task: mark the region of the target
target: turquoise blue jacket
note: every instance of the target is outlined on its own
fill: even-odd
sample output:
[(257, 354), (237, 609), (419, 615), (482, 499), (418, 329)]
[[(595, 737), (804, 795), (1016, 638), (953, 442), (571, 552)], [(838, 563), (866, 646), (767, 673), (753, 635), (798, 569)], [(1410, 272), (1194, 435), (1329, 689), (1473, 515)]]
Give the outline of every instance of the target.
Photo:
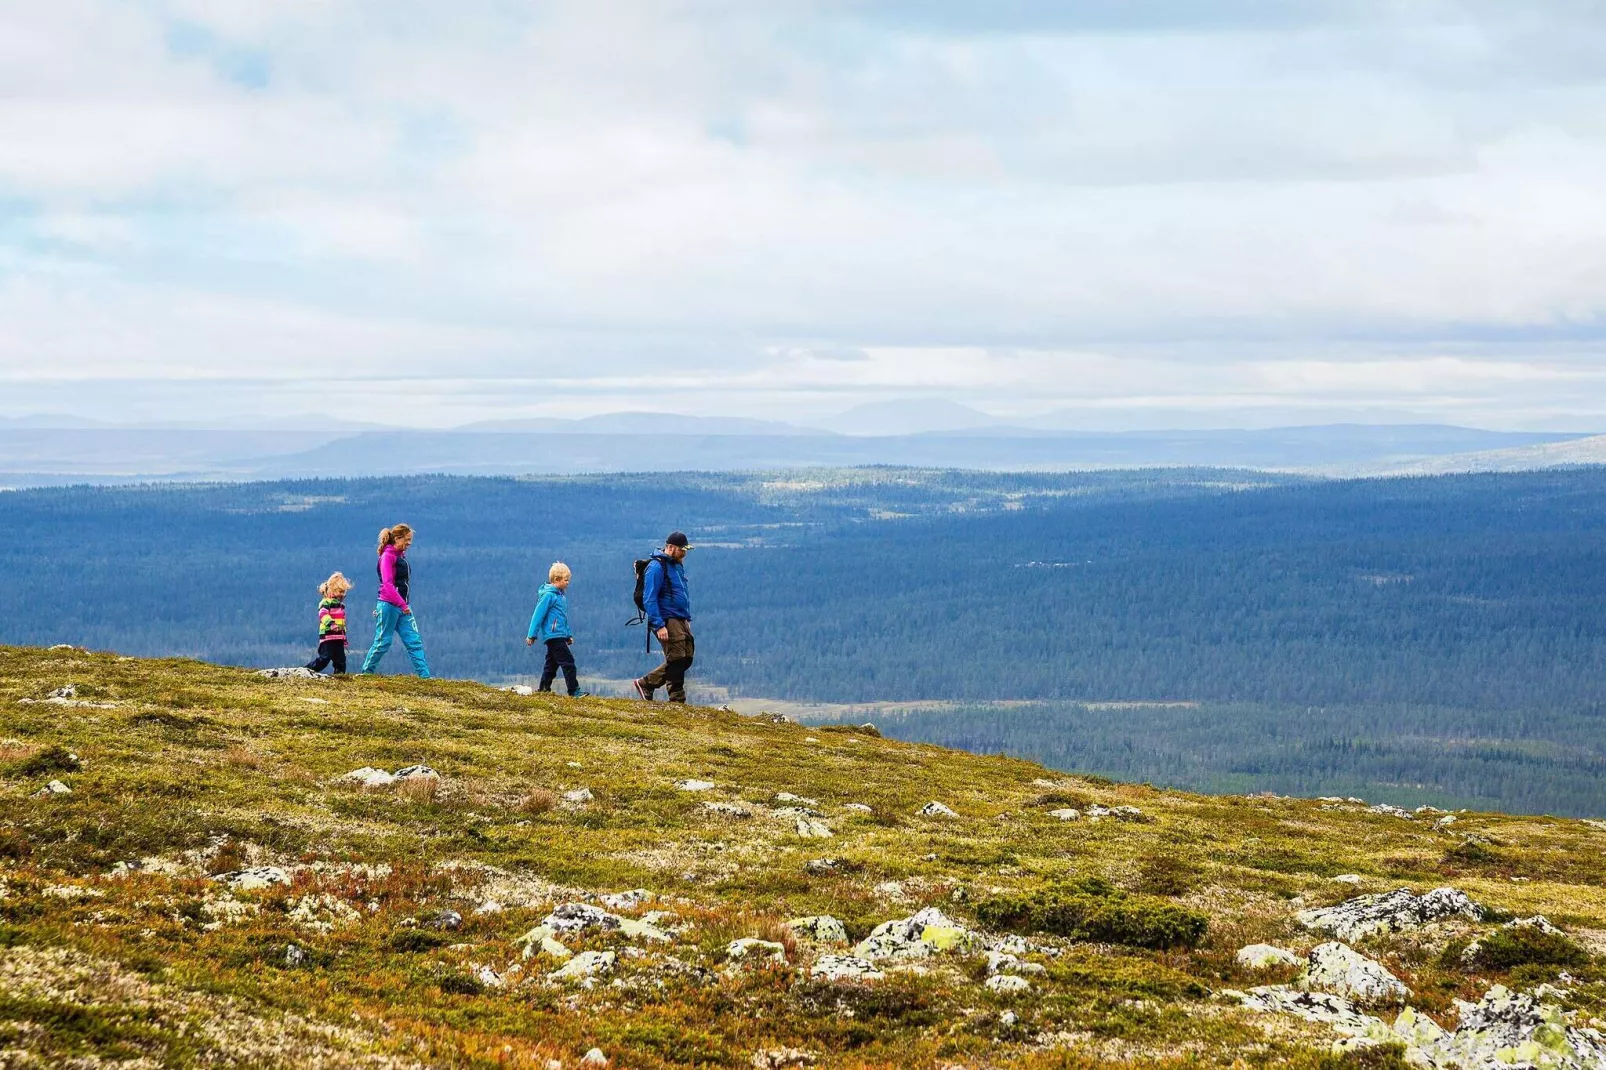
[(557, 638), (573, 638), (567, 616), (567, 601), (565, 593), (549, 583), (540, 588), (538, 603), (530, 622), (527, 637), (542, 642)]

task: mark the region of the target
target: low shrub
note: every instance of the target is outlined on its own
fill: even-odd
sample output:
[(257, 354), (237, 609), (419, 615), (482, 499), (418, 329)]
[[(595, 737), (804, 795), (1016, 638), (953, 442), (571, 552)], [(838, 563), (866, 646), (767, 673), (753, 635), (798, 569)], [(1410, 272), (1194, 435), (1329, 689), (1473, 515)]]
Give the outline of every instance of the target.
[(446, 946), (452, 942), (448, 937), (436, 932), (420, 929), (403, 929), (393, 934), (388, 941), (390, 950), (402, 953), (416, 953), (433, 950)]
[(66, 748), (58, 744), (45, 748), (14, 764), (11, 771), (15, 776), (37, 776), (52, 773), (70, 773), (81, 769), (81, 761)]
[(1208, 930), (1208, 915), (1149, 896), (1131, 896), (1098, 879), (1029, 892), (1001, 895), (981, 901), (976, 908), (977, 917), (986, 926), (1022, 933), (1042, 932), (1065, 936), (1071, 939), (1157, 949), (1198, 946)]
[(557, 794), (545, 788), (535, 788), (526, 794), (519, 804), (519, 809), (523, 812), (529, 814), (538, 814), (547, 812), (555, 808), (559, 802)]
[(1185, 895), (1193, 889), (1199, 879), (1199, 872), (1196, 866), (1175, 854), (1157, 854), (1147, 856), (1140, 862), (1134, 888), (1138, 892), (1160, 896), (1176, 896)]
[(1526, 965), (1538, 965), (1562, 967), (1581, 967), (1588, 963), (1589, 955), (1581, 946), (1564, 934), (1545, 932), (1536, 926), (1518, 925), (1497, 930), (1479, 942), (1472, 956), (1472, 963), (1481, 968), (1493, 970), (1507, 970)]

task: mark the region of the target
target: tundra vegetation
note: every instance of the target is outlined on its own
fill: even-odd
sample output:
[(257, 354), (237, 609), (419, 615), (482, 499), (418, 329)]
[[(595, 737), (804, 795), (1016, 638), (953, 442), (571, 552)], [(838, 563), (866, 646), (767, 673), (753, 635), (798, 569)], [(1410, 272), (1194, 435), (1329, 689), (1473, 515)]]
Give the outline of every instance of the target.
[[(1400, 811), (1351, 800), (1192, 795), (883, 738), (866, 726), (809, 727), (714, 709), (518, 694), (475, 683), (388, 678), (297, 679), (186, 661), (0, 647), (0, 1066), (536, 1067), (968, 1067), (1224, 1066), (1377, 1067), (1404, 1065), (1405, 1039), (1543, 999), (1546, 1053), (1577, 1043), (1606, 1011), (1606, 826), (1568, 819)], [(1380, 1006), (1303, 991), (1318, 962)], [(1368, 915), (1323, 912), (1361, 895), (1447, 887), (1457, 892), (1390, 898)], [(1406, 930), (1377, 922), (1397, 900), (1424, 924)]]

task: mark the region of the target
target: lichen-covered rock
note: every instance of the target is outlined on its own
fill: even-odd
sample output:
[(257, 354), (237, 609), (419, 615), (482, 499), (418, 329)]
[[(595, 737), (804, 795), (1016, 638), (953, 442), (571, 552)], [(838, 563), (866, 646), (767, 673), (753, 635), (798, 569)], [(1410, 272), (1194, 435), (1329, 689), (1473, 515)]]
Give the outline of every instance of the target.
[(1096, 804), (1089, 807), (1086, 812), (1088, 819), (1093, 822), (1108, 818), (1124, 822), (1143, 822), (1148, 820), (1138, 807), (1127, 805), (1121, 805), (1109, 807)]
[(578, 932), (594, 929), (619, 932), (623, 935), (635, 939), (643, 939), (655, 942), (671, 942), (671, 936), (644, 922), (625, 918), (588, 904), (570, 902), (561, 904), (542, 920), (542, 924), (550, 929), (553, 933)]
[(72, 788), (58, 779), (53, 779), (37, 791), (31, 794), (33, 798), (45, 798), (53, 796), (69, 795), (73, 793)]
[(527, 960), (531, 958), (539, 951), (546, 954), (559, 961), (566, 961), (573, 957), (573, 953), (564, 945), (556, 939), (551, 927), (543, 924), (535, 927), (524, 934), (516, 941), (521, 947), (521, 957)]
[(592, 1047), (580, 1058), (580, 1065), (587, 1067), (605, 1067), (609, 1065), (609, 1061), (605, 1054), (598, 1048)]
[(512, 685), (499, 689), (505, 692), (509, 692), (524, 697), (533, 696), (536, 690), (528, 685)]
[(832, 838), (834, 833), (828, 825), (821, 821), (808, 817), (797, 817), (795, 827), (796, 834), (804, 838)]
[(810, 807), (818, 807), (819, 803), (817, 799), (806, 797), (783, 791), (777, 792), (774, 797), (775, 801), (784, 805), (796, 805)]
[(238, 891), (260, 890), (276, 884), (287, 885), (292, 884), (292, 877), (283, 869), (276, 866), (259, 866), (219, 875), (217, 879), (225, 883), (232, 889)]
[(920, 816), (931, 817), (956, 818), (960, 815), (952, 809), (939, 801), (932, 801), (921, 808), (918, 812)]
[(573, 805), (584, 805), (595, 800), (594, 794), (589, 787), (582, 787), (562, 793), (562, 800), (566, 803)]
[(738, 803), (716, 802), (705, 802), (700, 805), (705, 812), (718, 816), (733, 819), (744, 819), (752, 816), (752, 810), (744, 804)]
[(1353, 941), (1372, 934), (1406, 930), (1446, 918), (1458, 916), (1481, 921), (1485, 915), (1484, 908), (1455, 888), (1442, 887), (1419, 896), (1404, 888), (1392, 892), (1358, 897), (1332, 907), (1310, 909), (1299, 912), (1297, 919), (1303, 927), (1329, 933), (1342, 940)]
[(727, 959), (737, 962), (757, 964), (784, 964), (786, 960), (785, 946), (781, 943), (748, 937), (731, 941), (726, 948)]
[(658, 898), (656, 894), (647, 889), (637, 888), (621, 892), (601, 895), (598, 900), (611, 910), (634, 910), (647, 903), (654, 901)]
[(1530, 993), (1512, 993), (1503, 986), (1493, 986), (1477, 1005), (1457, 1000), (1459, 1018), (1456, 1031), (1425, 1039), (1414, 1047), (1430, 1065), (1463, 1070), (1508, 1070), (1513, 1067), (1531, 1067), (1546, 1070), (1594, 1070), (1606, 1066), (1606, 1040), (1597, 1030), (1571, 1025), (1568, 1014), (1560, 1006), (1543, 1002)]
[(1082, 816), (1081, 811), (1074, 808), (1062, 808), (1049, 811), (1050, 816), (1062, 821), (1070, 821), (1079, 820)]
[(457, 911), (449, 909), (442, 909), (434, 914), (429, 920), (430, 927), (446, 931), (455, 931), (461, 928), (463, 923), (462, 915)]
[(675, 783), (676, 788), (682, 791), (693, 792), (699, 792), (713, 789), (716, 785), (712, 782), (695, 779), (684, 779)]
[(574, 956), (560, 968), (548, 975), (551, 979), (562, 980), (571, 980), (588, 978), (611, 972), (617, 961), (617, 954), (612, 951), (586, 951)]
[(750, 1063), (754, 1070), (784, 1070), (788, 1068), (814, 1065), (818, 1057), (812, 1052), (794, 1048), (778, 1048), (754, 1052)]
[(820, 943), (835, 944), (844, 944), (848, 941), (846, 931), (841, 921), (829, 915), (818, 915), (792, 919), (785, 924), (799, 935)]
[(256, 675), (269, 679), (309, 679), (320, 680), (324, 679), (321, 674), (313, 672), (301, 666), (262, 669), (257, 671)]
[(439, 773), (429, 766), (424, 764), (413, 764), (398, 770), (393, 774), (395, 781), (400, 782), (417, 779), (419, 780), (440, 779)]
[(805, 872), (812, 876), (829, 876), (842, 871), (844, 867), (843, 860), (835, 858), (818, 858), (805, 862), (804, 867)]
[(1290, 966), (1297, 965), (1303, 960), (1290, 951), (1269, 944), (1257, 944), (1247, 946), (1239, 950), (1235, 957), (1238, 964), (1253, 969), (1262, 969), (1280, 966)]
[(883, 979), (885, 975), (869, 960), (853, 955), (824, 955), (817, 959), (810, 969), (811, 978), (833, 982), (854, 981), (870, 981)]
[(843, 805), (843, 809), (860, 813), (873, 813), (873, 807), (862, 803), (848, 803)]
[(913, 959), (923, 958), (944, 951), (977, 949), (982, 943), (982, 939), (945, 916), (936, 907), (928, 907), (907, 918), (891, 920), (878, 925), (867, 938), (854, 948), (854, 954), (870, 961)]
[(1026, 978), (1010, 974), (998, 974), (988, 978), (985, 982), (985, 987), (996, 993), (1003, 994), (1011, 994), (1023, 992), (1029, 990), (1031, 986)]
[(1361, 1013), (1345, 998), (1329, 993), (1300, 990), (1289, 986), (1258, 986), (1246, 992), (1226, 992), (1237, 997), (1248, 1008), (1263, 1012), (1291, 1014), (1308, 1021), (1328, 1024), (1352, 1034), (1363, 1034), (1373, 1027), (1383, 1025), (1379, 1019)]
[(1410, 992), (1400, 980), (1379, 963), (1355, 951), (1343, 943), (1329, 942), (1317, 946), (1308, 954), (1306, 969), (1295, 983), (1302, 988), (1327, 992), (1347, 998), (1358, 1004), (1376, 1005), (1397, 1004), (1409, 998)]
[(384, 770), (369, 766), (364, 766), (335, 778), (333, 783), (348, 783), (367, 788), (377, 788), (391, 785), (396, 779), (394, 775)]

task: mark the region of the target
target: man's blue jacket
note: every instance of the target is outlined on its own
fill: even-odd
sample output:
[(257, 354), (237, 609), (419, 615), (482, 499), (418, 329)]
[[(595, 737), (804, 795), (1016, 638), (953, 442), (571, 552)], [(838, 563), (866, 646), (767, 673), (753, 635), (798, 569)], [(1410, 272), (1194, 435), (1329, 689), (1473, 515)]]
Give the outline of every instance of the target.
[(643, 604), (652, 630), (663, 627), (668, 619), (692, 620), (691, 606), (682, 564), (674, 561), (662, 554), (653, 554), (643, 576)]

